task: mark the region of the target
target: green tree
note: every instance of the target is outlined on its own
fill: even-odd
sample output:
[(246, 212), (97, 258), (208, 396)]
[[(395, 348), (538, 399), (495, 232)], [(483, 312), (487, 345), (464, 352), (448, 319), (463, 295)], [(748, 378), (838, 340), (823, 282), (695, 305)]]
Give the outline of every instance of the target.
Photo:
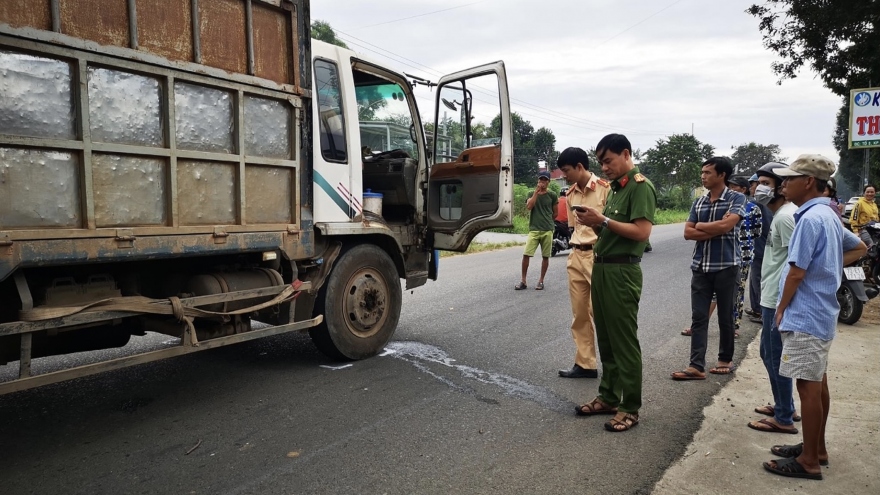
[(310, 34), (312, 38), (345, 48), (349, 48), (342, 40), (338, 38), (335, 31), (328, 22), (320, 20), (314, 20), (311, 25)]
[[(513, 130), (513, 150), (514, 182), (522, 184), (534, 184), (537, 177), (537, 163), (539, 159), (533, 143), (535, 131), (530, 122), (524, 119), (517, 112), (512, 112), (511, 117)], [(490, 125), (491, 135), (500, 136), (501, 126), (500, 115), (494, 118)]]
[(701, 142), (692, 135), (688, 134), (674, 134), (665, 139), (659, 139), (653, 147), (646, 151), (640, 164), (640, 168), (654, 183), (658, 188), (667, 187), (678, 187), (688, 191), (700, 185), (701, 163), (712, 156), (715, 150), (713, 146)]
[(781, 151), (779, 146), (775, 144), (763, 145), (753, 142), (749, 143), (730, 148), (733, 150), (731, 157), (734, 167), (734, 175), (751, 175), (756, 172), (758, 168), (771, 161), (783, 162), (787, 159), (779, 156)]
[(880, 19), (880, 2), (873, 0), (769, 0), (759, 4), (753, 4), (746, 12), (758, 18), (765, 46), (783, 59), (772, 64), (772, 69), (782, 80), (794, 78), (803, 66), (807, 65), (817, 72), (826, 86), (839, 96), (848, 96), (850, 89), (868, 86), (871, 82), (880, 84), (880, 34), (877, 30)]

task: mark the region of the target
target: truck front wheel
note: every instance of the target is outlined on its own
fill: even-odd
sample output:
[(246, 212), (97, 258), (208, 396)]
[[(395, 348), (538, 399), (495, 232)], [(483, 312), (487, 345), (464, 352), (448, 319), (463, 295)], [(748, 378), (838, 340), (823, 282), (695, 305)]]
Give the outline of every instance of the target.
[(380, 352), (391, 338), (399, 321), (402, 293), (399, 277), (393, 262), (385, 251), (374, 245), (358, 245), (343, 253), (333, 268), (325, 284), (319, 292), (314, 311), (324, 316), (323, 323), (309, 331), (312, 341), (321, 352), (334, 359), (353, 360), (368, 358)]

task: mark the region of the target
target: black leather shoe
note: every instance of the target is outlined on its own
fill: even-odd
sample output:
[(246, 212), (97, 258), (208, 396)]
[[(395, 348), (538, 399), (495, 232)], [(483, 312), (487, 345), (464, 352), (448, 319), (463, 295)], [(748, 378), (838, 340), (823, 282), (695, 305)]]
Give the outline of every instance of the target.
[(569, 370), (559, 370), (558, 374), (560, 377), (571, 378), (597, 378), (598, 374), (596, 369), (587, 369), (583, 368), (576, 364)]

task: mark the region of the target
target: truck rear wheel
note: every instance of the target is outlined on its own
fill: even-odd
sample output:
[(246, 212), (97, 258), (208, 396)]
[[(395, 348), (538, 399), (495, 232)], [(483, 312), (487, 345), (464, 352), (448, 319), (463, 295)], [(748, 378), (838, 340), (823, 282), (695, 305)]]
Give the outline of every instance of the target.
[(382, 249), (374, 245), (358, 245), (343, 253), (333, 268), (325, 284), (319, 292), (314, 311), (324, 316), (323, 324), (309, 330), (312, 341), (321, 352), (334, 359), (353, 360), (368, 358), (380, 352), (391, 338), (398, 324), (402, 297), (400, 282), (394, 263)]

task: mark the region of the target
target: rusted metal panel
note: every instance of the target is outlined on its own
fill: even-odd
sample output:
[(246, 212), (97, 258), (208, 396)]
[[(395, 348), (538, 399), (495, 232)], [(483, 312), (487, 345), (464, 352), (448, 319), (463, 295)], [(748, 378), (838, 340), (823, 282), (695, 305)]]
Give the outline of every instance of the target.
[(293, 182), (294, 169), (288, 168), (257, 166), (247, 165), (245, 174), (246, 192), (246, 220), (248, 224), (273, 223), (289, 223), (293, 221), (291, 213)]
[(255, 75), (281, 83), (292, 83), (290, 75), (291, 50), (290, 43), (290, 14), (284, 11), (280, 11), (254, 4), (253, 8)]
[(194, 61), (193, 54), (192, 21), (191, 3), (180, 0), (137, 0), (138, 42), (139, 48), (176, 61)]
[(247, 69), (247, 45), (245, 21), (245, 6), (242, 0), (212, 0), (199, 2), (199, 11), (201, 62), (206, 65), (223, 69), (231, 72), (246, 73)]
[(236, 197), (235, 192), (237, 163), (178, 160), (177, 165), (178, 205), (179, 222), (181, 226), (191, 225), (230, 224), (236, 224)]
[(94, 153), (92, 157), (92, 172), (96, 223), (97, 227), (152, 225), (165, 225), (167, 217), (167, 194), (165, 180), (165, 170), (167, 166), (166, 159)]
[(82, 217), (80, 204), (79, 169), (79, 161), (74, 153), (63, 151), (0, 147), (0, 211), (0, 229), (81, 227)]
[(60, 3), (61, 33), (93, 41), (100, 44), (125, 47), (129, 46), (129, 14), (126, 0), (65, 0)]
[(0, 3), (0, 23), (6, 23), (13, 27), (29, 27), (44, 30), (51, 30), (52, 24), (50, 4), (50, 0), (2, 0)]

